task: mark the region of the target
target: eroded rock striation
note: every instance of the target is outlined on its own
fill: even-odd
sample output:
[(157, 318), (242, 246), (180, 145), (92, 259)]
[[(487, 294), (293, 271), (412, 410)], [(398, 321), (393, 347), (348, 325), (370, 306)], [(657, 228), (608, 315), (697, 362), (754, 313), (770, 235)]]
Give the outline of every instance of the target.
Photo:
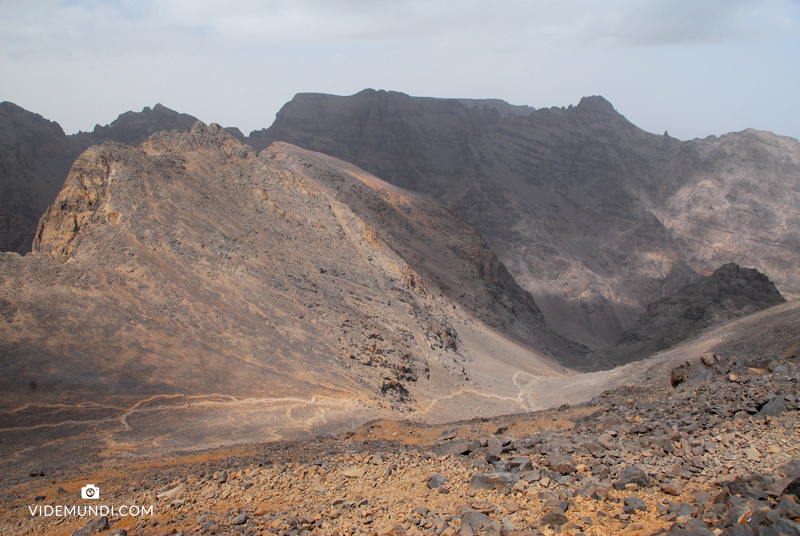
[(798, 285), (796, 269), (800, 259), (800, 205), (797, 187), (800, 182), (800, 144), (797, 140), (753, 130), (687, 141), (646, 133), (629, 122), (601, 97), (585, 97), (577, 106), (536, 110), (488, 101), (418, 98), (395, 92), (366, 90), (349, 97), (301, 93), (283, 107), (271, 128), (251, 133), (247, 142), (257, 149), (279, 139), (354, 163), (390, 183), (425, 193), (454, 208), (463, 219), (478, 230), (522, 287), (531, 292), (551, 327), (563, 335), (596, 348), (613, 345), (654, 300), (671, 294), (730, 261), (766, 272), (785, 296), (793, 299)]

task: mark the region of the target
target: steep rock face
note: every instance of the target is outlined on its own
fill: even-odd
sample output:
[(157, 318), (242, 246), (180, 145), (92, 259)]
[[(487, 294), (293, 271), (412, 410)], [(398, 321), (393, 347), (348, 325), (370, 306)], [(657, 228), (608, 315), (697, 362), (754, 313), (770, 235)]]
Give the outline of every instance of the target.
[(387, 184), (359, 169), (325, 156), (280, 143), (259, 155), (217, 126), (198, 123), (187, 133), (157, 133), (136, 149), (114, 143), (92, 147), (79, 157), (55, 202), (41, 220), (32, 255), (0, 254), (0, 368), (0, 389), (10, 400), (75, 403), (88, 399), (126, 401), (183, 395), (218, 400), (251, 400), (260, 407), (291, 402), (304, 408), (297, 429), (326, 421), (325, 404), (349, 402), (348, 419), (369, 411), (421, 412), (426, 414), (437, 400), (474, 387), (471, 369), (477, 364), (454, 324), (485, 321), (532, 348), (561, 344), (557, 354), (578, 359), (580, 350), (546, 329), (531, 298), (516, 285), (473, 230), (435, 202)]
[(74, 157), (72, 150), (61, 127), (56, 123), (47, 120), (37, 114), (30, 113), (10, 102), (1, 102), (0, 107), (0, 251), (13, 251), (24, 253), (29, 252), (38, 220), (61, 188)]
[(733, 263), (722, 266), (711, 275), (685, 287), (672, 296), (659, 299), (649, 306), (646, 313), (622, 336), (617, 346), (609, 352), (608, 358), (616, 364), (646, 357), (654, 352), (666, 349), (691, 338), (704, 330), (782, 303), (787, 302), (767, 276), (754, 269), (742, 268)]
[(67, 137), (58, 124), (27, 111), (12, 103), (4, 102), (0, 104), (0, 251), (15, 251), (22, 254), (29, 253), (39, 219), (61, 189), (75, 159), (90, 146), (112, 141), (133, 145), (139, 144), (155, 132), (176, 130), (185, 131), (190, 129), (197, 119), (189, 115), (176, 112), (158, 104), (152, 108), (146, 107), (140, 112), (125, 112), (109, 125), (95, 127), (94, 132), (81, 132)]
[(275, 143), (261, 155), (286, 163), (287, 168), (304, 173), (335, 191), (337, 198), (362, 219), (369, 222), (378, 239), (385, 242), (417, 275), (409, 275), (408, 284), (423, 294), (434, 293), (458, 304), (480, 321), (544, 355), (548, 355), (567, 366), (588, 366), (585, 358), (588, 349), (561, 337), (547, 327), (542, 314), (530, 293), (521, 288), (476, 231), (460, 219), (454, 211), (424, 196), (393, 186), (343, 162), (319, 153), (312, 153), (284, 143)]
[(753, 130), (686, 142), (644, 132), (627, 121), (602, 97), (586, 97), (575, 107), (534, 110), (512, 107), (515, 113), (487, 101), (480, 105), (453, 99), (412, 98), (401, 93), (367, 90), (350, 97), (301, 93), (285, 106), (269, 129), (251, 133), (247, 142), (257, 149), (279, 139), (349, 161), (394, 184), (425, 193), (454, 208), (461, 217), (476, 228), (518, 282), (533, 295), (551, 327), (565, 336), (599, 348), (610, 345), (643, 314), (648, 303), (673, 293), (724, 263), (736, 262), (766, 271), (790, 299), (798, 286), (797, 273), (790, 268), (800, 262), (800, 249), (796, 243), (800, 226), (800, 144), (795, 140)]

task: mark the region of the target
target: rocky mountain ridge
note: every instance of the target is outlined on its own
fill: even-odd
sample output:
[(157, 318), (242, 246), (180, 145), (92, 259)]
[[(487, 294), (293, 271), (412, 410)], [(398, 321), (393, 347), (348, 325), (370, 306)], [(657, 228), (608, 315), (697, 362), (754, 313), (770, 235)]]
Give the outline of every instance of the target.
[(10, 102), (0, 102), (0, 251), (15, 251), (22, 254), (29, 253), (39, 219), (60, 191), (75, 159), (89, 147), (111, 141), (137, 146), (156, 131), (189, 130), (198, 121), (194, 117), (176, 112), (158, 103), (152, 108), (146, 107), (140, 112), (126, 112), (106, 127), (97, 125), (92, 132), (81, 132), (67, 136), (56, 122), (49, 121)]
[(391, 183), (428, 194), (447, 205), (478, 230), (518, 282), (533, 295), (551, 327), (565, 336), (597, 348), (613, 345), (654, 300), (669, 295), (726, 263), (733, 262), (767, 272), (782, 293), (791, 299), (799, 286), (795, 267), (800, 261), (800, 148), (799, 141), (753, 130), (685, 142), (644, 132), (626, 120), (602, 97), (585, 97), (576, 107), (526, 110), (526, 114), (503, 113), (493, 106), (470, 106), (456, 99), (418, 98), (395, 92), (366, 90), (349, 97), (300, 93), (283, 108), (270, 128), (251, 133), (246, 141), (257, 149), (279, 139), (351, 162)]
[[(734, 262), (768, 273), (790, 300), (797, 288), (792, 269), (798, 254), (800, 235), (797, 192), (798, 152), (796, 141), (753, 130), (686, 142), (645, 133), (628, 122), (602, 97), (586, 97), (575, 107), (536, 110), (495, 100), (413, 98), (400, 93), (366, 90), (349, 98), (302, 93), (284, 107), (271, 128), (244, 136), (235, 128), (228, 129), (235, 138), (261, 150), (274, 139), (281, 139), (350, 161), (395, 184), (428, 194), (450, 206), (488, 241), (489, 246), (519, 283), (530, 292), (551, 326), (562, 335), (600, 349), (614, 344), (655, 299), (669, 295), (725, 263)], [(157, 105), (137, 113), (125, 113), (110, 125), (68, 137), (74, 154), (89, 145), (110, 140), (136, 144), (156, 130), (189, 129), (195, 118)], [(57, 191), (57, 178), (43, 193), (18, 194), (26, 188), (12, 187), (23, 204), (0, 203), (8, 243), (3, 248), (25, 252), (39, 214)], [(27, 170), (14, 170), (14, 177), (35, 174), (37, 165), (55, 177), (64, 169), (30, 161)], [(14, 151), (31, 151), (34, 145), (12, 136)], [(19, 180), (4, 178), (3, 184), (22, 184)]]
[[(564, 375), (563, 364), (581, 363), (586, 350), (548, 330), (530, 295), (517, 286), (477, 233), (446, 208), (427, 198), (390, 185), (344, 162), (283, 143), (257, 154), (217, 125), (196, 124), (190, 132), (156, 133), (136, 149), (112, 142), (90, 148), (76, 161), (62, 191), (41, 219), (31, 255), (0, 254), (0, 359), (3, 405), (14, 409), (1, 416), (5, 428), (55, 418), (47, 407), (86, 426), (110, 430), (105, 440), (114, 445), (125, 436), (152, 437), (167, 427), (202, 421), (205, 426), (191, 434), (199, 444), (325, 432), (368, 417), (409, 413), (433, 421), (478, 414), (497, 414), (531, 406), (522, 378)], [(245, 427), (233, 436), (218, 437), (214, 423), (232, 416)], [(40, 441), (36, 424), (23, 441)], [(273, 423), (269, 432), (254, 423)], [(178, 422), (171, 416), (176, 410), (184, 415)], [(106, 409), (85, 404), (90, 399)]]
[(63, 131), (57, 123), (49, 121), (37, 114), (33, 114), (9, 102), (1, 102), (0, 107), (0, 251), (15, 251), (23, 254), (29, 252), (38, 220), (59, 192), (75, 157), (74, 151)]
[(649, 305), (646, 313), (629, 329), (625, 332), (614, 347), (596, 354), (596, 359), (617, 365), (643, 358), (691, 339), (704, 330), (786, 302), (773, 283), (763, 274), (753, 269), (742, 268), (732, 263), (721, 266), (712, 274), (686, 286), (673, 295), (659, 299)]

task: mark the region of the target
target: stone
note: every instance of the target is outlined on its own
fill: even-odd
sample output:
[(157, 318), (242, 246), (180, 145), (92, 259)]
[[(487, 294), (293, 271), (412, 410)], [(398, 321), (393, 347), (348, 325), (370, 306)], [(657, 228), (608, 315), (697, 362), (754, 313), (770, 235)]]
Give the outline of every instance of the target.
[(555, 471), (563, 475), (574, 473), (576, 469), (574, 462), (571, 456), (564, 455), (562, 456), (554, 456), (549, 459), (550, 465), (551, 470)]
[(701, 362), (705, 365), (710, 367), (716, 364), (717, 360), (716, 355), (712, 352), (707, 352), (701, 355)]
[(624, 511), (629, 514), (634, 513), (637, 511), (646, 511), (647, 509), (646, 503), (641, 499), (635, 496), (624, 498)]
[(452, 439), (456, 437), (457, 435), (457, 430), (455, 429), (445, 429), (437, 438), (437, 440), (442, 441), (444, 441)]
[(685, 486), (680, 482), (676, 480), (670, 480), (665, 482), (660, 486), (663, 492), (671, 495), (678, 496), (683, 492)]
[(172, 499), (182, 494), (186, 487), (182, 484), (163, 492), (156, 495), (157, 498), (162, 499)]
[(667, 533), (670, 536), (716, 536), (715, 533), (708, 529), (708, 526), (702, 520), (695, 518), (683, 519), (685, 520), (677, 521), (672, 525)]
[(493, 520), (483, 513), (477, 512), (472, 512), (463, 515), (462, 520), (462, 527), (467, 526), (471, 528), (474, 534), (478, 534), (478, 532), (493, 526), (494, 524)]
[(235, 526), (237, 525), (241, 525), (245, 524), (248, 520), (248, 518), (246, 514), (245, 513), (241, 513), (236, 516), (232, 519), (230, 523)]
[(450, 482), (450, 479), (444, 476), (438, 474), (434, 474), (427, 479), (426, 484), (429, 489), (435, 489), (440, 487)]
[(760, 460), (761, 458), (761, 454), (757, 449), (753, 448), (748, 448), (743, 450), (743, 452), (748, 460)]
[(779, 394), (770, 401), (759, 410), (758, 415), (763, 416), (780, 416), (789, 411), (788, 410), (785, 403), (783, 394)]
[(800, 525), (796, 522), (784, 519), (779, 519), (770, 525), (759, 527), (759, 536), (800, 536)]
[(469, 485), (470, 489), (475, 490), (484, 490), (510, 488), (515, 481), (514, 477), (509, 473), (483, 473), (474, 475), (470, 478)]
[(800, 476), (787, 485), (783, 491), (781, 495), (794, 495), (800, 499)]
[(96, 532), (106, 530), (109, 528), (107, 516), (101, 516), (96, 518), (80, 529), (73, 531), (70, 536), (90, 536)]
[(619, 479), (614, 485), (615, 489), (625, 489), (626, 484), (636, 484), (639, 488), (644, 488), (650, 486), (650, 479), (645, 470), (644, 466), (640, 465), (634, 465), (624, 470)]
[(743, 505), (735, 506), (729, 510), (725, 518), (725, 524), (727, 527), (739, 525), (747, 524), (753, 512), (751, 507)]
[(525, 457), (516, 457), (509, 460), (508, 468), (512, 470), (516, 470), (520, 472), (526, 471), (530, 471), (534, 468), (530, 459)]
[(347, 478), (359, 478), (363, 477), (366, 471), (363, 467), (352, 466), (345, 469), (340, 473)]
[(559, 528), (563, 525), (570, 521), (566, 516), (564, 510), (558, 507), (554, 507), (549, 510), (542, 516), (541, 521), (541, 525), (548, 525)]
[(688, 362), (672, 369), (671, 374), (671, 384), (673, 388), (674, 388), (683, 383), (687, 380), (688, 376), (688, 371), (691, 366)]
[(752, 528), (746, 525), (737, 525), (735, 526), (726, 528), (723, 534), (726, 536), (756, 536)]

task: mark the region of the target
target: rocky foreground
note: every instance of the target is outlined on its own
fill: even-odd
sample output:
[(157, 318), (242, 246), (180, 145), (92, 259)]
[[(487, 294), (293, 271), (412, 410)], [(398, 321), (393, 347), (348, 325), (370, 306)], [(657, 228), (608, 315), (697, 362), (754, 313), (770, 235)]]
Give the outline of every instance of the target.
[[(800, 535), (800, 490), (799, 354), (790, 352), (786, 357), (758, 360), (705, 354), (697, 364), (678, 367), (672, 373), (672, 389), (629, 388), (606, 393), (583, 406), (433, 427), (388, 421), (374, 422), (343, 436), (306, 442), (265, 444), (234, 452), (213, 452), (160, 463), (139, 463), (82, 474), (66, 471), (64, 481), (39, 473), (7, 476), (3, 498), (1, 534), (115, 534), (144, 535), (199, 534), (291, 535), (320, 534), (553, 535), (669, 534)], [(31, 517), (30, 508), (39, 505), (86, 505), (78, 490), (91, 482), (102, 491), (102, 504), (153, 506), (152, 515), (133, 517), (81, 518)]]

